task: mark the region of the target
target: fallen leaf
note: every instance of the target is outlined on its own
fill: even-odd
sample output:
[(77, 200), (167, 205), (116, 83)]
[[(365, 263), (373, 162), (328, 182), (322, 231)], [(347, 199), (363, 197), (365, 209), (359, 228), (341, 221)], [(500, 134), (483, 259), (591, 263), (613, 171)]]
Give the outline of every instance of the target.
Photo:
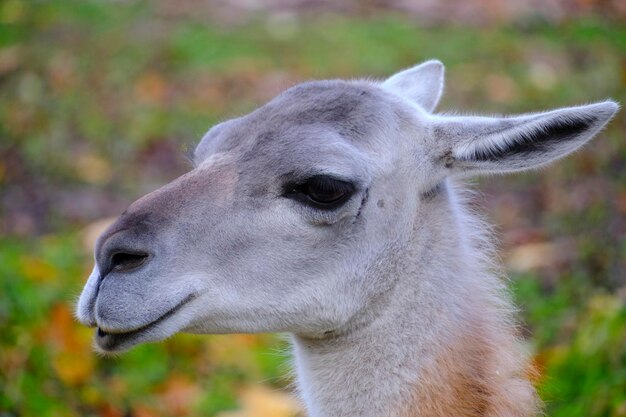
[(99, 412), (99, 417), (124, 417), (124, 413), (120, 410), (116, 408), (109, 404), (107, 404), (102, 407)]
[(149, 73), (142, 75), (136, 83), (134, 91), (137, 98), (140, 102), (155, 104), (161, 103), (164, 99), (166, 94), (166, 83), (160, 74), (153, 72), (149, 72)]
[(252, 386), (244, 390), (241, 395), (241, 410), (218, 413), (218, 417), (294, 417), (300, 414), (302, 410), (299, 402), (291, 395), (282, 391), (273, 390), (263, 386)]
[(75, 321), (69, 306), (62, 304), (53, 306), (44, 336), (47, 342), (53, 349), (52, 365), (59, 379), (68, 385), (77, 385), (83, 383), (92, 375), (94, 368), (94, 357), (91, 350), (91, 331), (78, 325)]
[(195, 406), (200, 397), (201, 391), (199, 385), (186, 376), (180, 375), (172, 375), (160, 390), (160, 396), (165, 414), (169, 416), (183, 416), (187, 415), (190, 409)]

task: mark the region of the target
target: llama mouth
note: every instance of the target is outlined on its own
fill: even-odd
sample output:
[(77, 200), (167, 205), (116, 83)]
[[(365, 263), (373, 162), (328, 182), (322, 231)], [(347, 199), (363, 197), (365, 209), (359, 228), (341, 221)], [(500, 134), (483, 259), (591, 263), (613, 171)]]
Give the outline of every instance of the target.
[(190, 294), (175, 306), (153, 321), (139, 328), (129, 331), (110, 331), (104, 330), (100, 327), (97, 328), (95, 338), (96, 347), (100, 349), (104, 353), (127, 349), (138, 343), (153, 340), (163, 339), (168, 336), (163, 332), (158, 332), (154, 330), (162, 323), (167, 320), (175, 314), (185, 305), (196, 298), (197, 294)]

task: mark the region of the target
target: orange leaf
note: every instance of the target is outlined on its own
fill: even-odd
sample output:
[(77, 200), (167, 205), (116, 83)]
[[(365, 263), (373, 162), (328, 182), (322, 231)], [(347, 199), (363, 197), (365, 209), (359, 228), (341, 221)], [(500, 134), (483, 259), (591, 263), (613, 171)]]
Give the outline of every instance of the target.
[(238, 411), (220, 413), (217, 417), (293, 417), (298, 415), (301, 411), (301, 407), (298, 401), (290, 395), (284, 392), (276, 390), (272, 390), (263, 386), (254, 386), (246, 389), (242, 394), (241, 399), (242, 409)]
[(90, 347), (91, 343), (91, 331), (78, 325), (74, 320), (70, 307), (64, 304), (57, 304), (52, 309), (44, 334), (44, 338), (53, 349), (53, 358), (52, 365), (59, 378), (68, 385), (76, 385), (84, 382), (92, 374), (94, 366), (94, 357)]
[(169, 416), (182, 416), (187, 415), (190, 409), (195, 405), (199, 398), (201, 393), (200, 387), (190, 379), (182, 375), (173, 375), (164, 385), (160, 390), (161, 394), (160, 396), (165, 410), (165, 414)]
[(108, 404), (106, 405), (105, 405), (101, 408), (99, 413), (99, 417), (123, 417), (124, 413), (120, 410)]
[(160, 103), (164, 100), (166, 93), (166, 84), (160, 74), (152, 72), (142, 75), (135, 85), (135, 95), (141, 102), (156, 104)]

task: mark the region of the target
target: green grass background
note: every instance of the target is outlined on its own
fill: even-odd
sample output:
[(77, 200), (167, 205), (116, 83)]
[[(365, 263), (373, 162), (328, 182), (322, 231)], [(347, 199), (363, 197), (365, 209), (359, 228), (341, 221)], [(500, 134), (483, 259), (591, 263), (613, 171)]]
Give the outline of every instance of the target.
[[(587, 16), (554, 24), (535, 18), (490, 25), (485, 28), (447, 24), (426, 27), (401, 14), (276, 16), (254, 15), (236, 24), (178, 17), (157, 11), (152, 3), (137, 1), (5, 1), (0, 3), (0, 201), (0, 416), (206, 416), (237, 407), (242, 388), (256, 383), (284, 389), (289, 383), (285, 341), (273, 335), (195, 336), (179, 335), (161, 344), (141, 346), (116, 359), (96, 357), (90, 350), (91, 331), (76, 324), (72, 316), (72, 307), (92, 264), (85, 227), (100, 218), (117, 215), (129, 202), (189, 169), (181, 155), (216, 121), (253, 109), (284, 88), (309, 78), (382, 77), (433, 56), (447, 65), (447, 90), (440, 109), (492, 113), (525, 112), (610, 98), (626, 103), (626, 25), (618, 20)], [(626, 120), (622, 112), (587, 149), (538, 173), (482, 180), (478, 186), (485, 194), (479, 202), (500, 229), (505, 261), (521, 246), (543, 241), (552, 245), (554, 261), (550, 266), (513, 269), (510, 282), (540, 375), (537, 381), (549, 417), (626, 417)]]

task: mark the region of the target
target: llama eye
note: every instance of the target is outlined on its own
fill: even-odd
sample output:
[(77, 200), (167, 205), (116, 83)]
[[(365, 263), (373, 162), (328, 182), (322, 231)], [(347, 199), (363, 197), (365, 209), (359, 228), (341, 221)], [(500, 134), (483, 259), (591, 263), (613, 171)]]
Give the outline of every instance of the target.
[(337, 208), (347, 201), (354, 192), (355, 187), (352, 183), (344, 181), (328, 176), (323, 175), (319, 175), (308, 178), (304, 182), (288, 185), (286, 196), (320, 209), (333, 209)]

